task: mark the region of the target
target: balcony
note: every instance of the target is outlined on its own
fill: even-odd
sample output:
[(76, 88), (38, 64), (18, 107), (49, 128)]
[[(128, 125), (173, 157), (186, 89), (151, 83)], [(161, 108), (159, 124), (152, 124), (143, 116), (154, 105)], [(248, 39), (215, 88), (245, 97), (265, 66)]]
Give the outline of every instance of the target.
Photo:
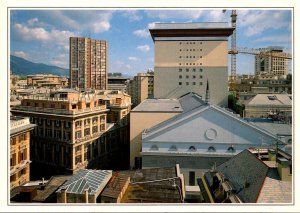
[(88, 141), (88, 140), (97, 138), (102, 135), (103, 132), (97, 132), (99, 133), (95, 133), (91, 135), (86, 136), (82, 138), (79, 138), (75, 140), (75, 143), (79, 143), (84, 141)]

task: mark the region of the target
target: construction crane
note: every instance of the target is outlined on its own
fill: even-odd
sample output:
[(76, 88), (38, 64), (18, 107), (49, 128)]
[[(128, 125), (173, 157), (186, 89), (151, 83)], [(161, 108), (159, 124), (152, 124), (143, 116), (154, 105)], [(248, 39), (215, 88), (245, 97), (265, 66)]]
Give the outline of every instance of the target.
[[(282, 52), (276, 52), (272, 51), (271, 52), (269, 48), (258, 48), (260, 49), (241, 47), (236, 47), (236, 30), (237, 14), (236, 10), (232, 10), (231, 15), (231, 25), (233, 29), (233, 32), (231, 38), (231, 50), (228, 51), (229, 54), (231, 54), (231, 74), (229, 80), (229, 87), (230, 91), (235, 91), (236, 79), (236, 55), (240, 53), (243, 54), (248, 54), (255, 55), (263, 57), (275, 57), (279, 58), (292, 59), (292, 58), (291, 54)], [(223, 9), (223, 13), (227, 12)]]
[[(235, 54), (241, 53), (244, 54), (248, 54), (260, 56), (266, 56), (280, 58), (288, 59), (292, 59), (292, 55), (290, 53), (278, 52), (274, 52), (269, 50), (271, 49), (265, 48), (259, 48), (259, 49), (243, 47), (237, 47), (236, 50)], [(229, 51), (229, 54), (231, 54), (231, 51)]]
[[(231, 50), (227, 53), (231, 54), (231, 73), (229, 83), (230, 84), (230, 88), (234, 87), (236, 79), (236, 56), (237, 52), (236, 47), (236, 27), (237, 15), (236, 10), (232, 10), (231, 15), (231, 25), (233, 29), (233, 32), (231, 36)], [(226, 9), (224, 9), (223, 12), (224, 14), (226, 11)]]

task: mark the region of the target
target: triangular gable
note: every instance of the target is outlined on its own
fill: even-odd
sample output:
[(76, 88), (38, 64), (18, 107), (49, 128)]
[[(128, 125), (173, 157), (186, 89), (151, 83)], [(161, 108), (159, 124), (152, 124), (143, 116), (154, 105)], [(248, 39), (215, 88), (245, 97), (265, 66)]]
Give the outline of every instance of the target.
[(275, 144), (276, 137), (268, 132), (257, 127), (241, 119), (221, 108), (211, 105), (204, 108), (198, 108), (186, 113), (183, 113), (155, 126), (150, 129), (145, 131), (143, 135), (143, 142), (170, 142), (174, 143), (178, 142), (180, 143), (184, 142), (195, 143), (223, 143), (253, 145)]

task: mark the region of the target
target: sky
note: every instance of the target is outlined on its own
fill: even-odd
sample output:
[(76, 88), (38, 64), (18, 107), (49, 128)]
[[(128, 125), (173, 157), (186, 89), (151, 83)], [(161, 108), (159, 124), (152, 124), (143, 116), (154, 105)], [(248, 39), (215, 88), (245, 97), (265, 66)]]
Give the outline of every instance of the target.
[[(58, 10), (50, 10), (46, 9), (40, 10), (10, 10), (10, 54), (35, 62), (58, 66), (65, 68), (69, 68), (69, 36), (89, 37), (93, 39), (108, 40), (108, 55), (109, 72), (120, 72), (126, 75), (133, 76), (137, 73), (141, 72), (145, 72), (149, 69), (154, 69), (154, 45), (148, 29), (156, 22), (161, 22), (165, 23), (174, 22), (227, 22), (231, 23), (231, 10), (229, 9), (225, 12), (220, 9), (207, 10), (193, 9), (172, 9), (163, 8), (154, 10), (146, 9), (126, 9), (106, 10), (102, 9), (88, 10), (76, 10), (72, 9)], [(271, 46), (282, 46), (286, 52), (291, 52), (292, 48), (292, 10), (260, 10), (250, 8), (237, 10), (237, 47), (260, 48)], [(254, 74), (254, 56), (249, 55), (237, 54), (237, 74)], [(228, 70), (230, 74), (230, 54), (227, 59), (229, 63)], [(230, 40), (229, 38), (228, 49), (230, 49)]]

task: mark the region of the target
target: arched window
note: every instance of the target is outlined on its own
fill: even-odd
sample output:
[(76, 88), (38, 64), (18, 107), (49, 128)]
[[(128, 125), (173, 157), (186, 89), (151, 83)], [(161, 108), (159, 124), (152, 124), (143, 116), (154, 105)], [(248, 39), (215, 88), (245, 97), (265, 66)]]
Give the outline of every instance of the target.
[(157, 145), (152, 145), (150, 149), (150, 150), (157, 151), (159, 149)]
[(196, 151), (196, 150), (195, 146), (190, 146), (188, 151)]
[(169, 149), (169, 151), (177, 151), (177, 147), (174, 145), (172, 145)]
[(227, 151), (229, 152), (233, 152), (231, 153), (235, 152), (235, 151), (234, 147), (230, 146), (231, 147), (228, 147)]
[(216, 151), (215, 147), (211, 146), (208, 148), (208, 152), (216, 152)]

